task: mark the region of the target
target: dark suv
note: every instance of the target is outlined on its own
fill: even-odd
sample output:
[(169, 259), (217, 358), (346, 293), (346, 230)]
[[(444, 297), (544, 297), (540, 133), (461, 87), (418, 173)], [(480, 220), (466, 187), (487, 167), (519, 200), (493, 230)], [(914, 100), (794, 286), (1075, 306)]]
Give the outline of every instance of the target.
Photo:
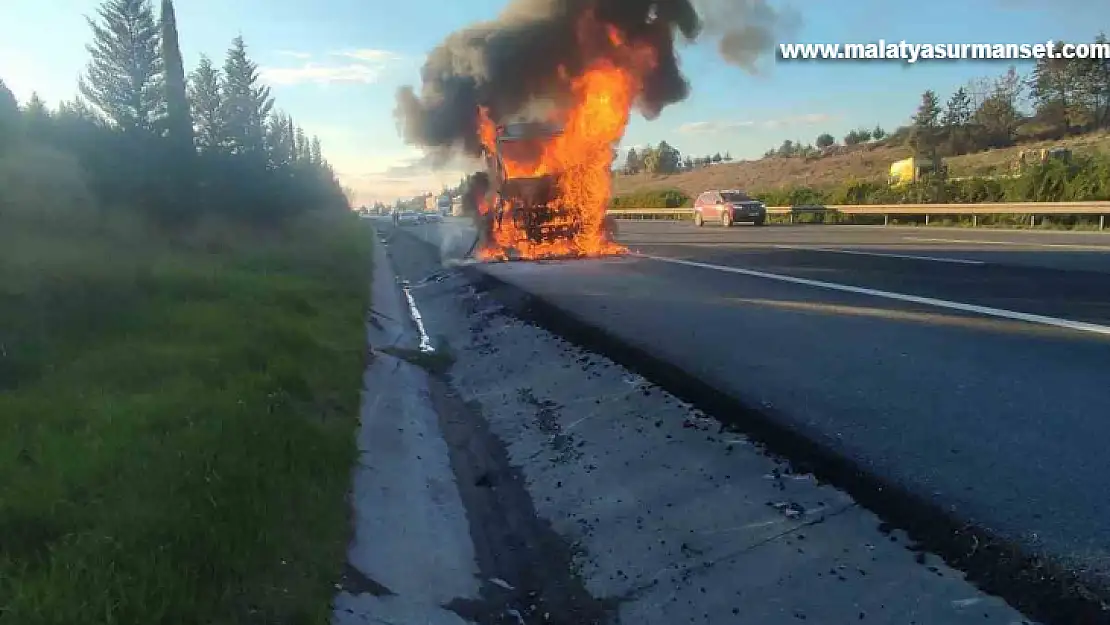
[(717, 222), (723, 226), (728, 227), (737, 222), (744, 221), (751, 222), (757, 226), (763, 226), (766, 221), (767, 211), (764, 203), (753, 199), (744, 192), (736, 190), (710, 190), (702, 193), (695, 202), (694, 209), (694, 222), (699, 228), (707, 222)]

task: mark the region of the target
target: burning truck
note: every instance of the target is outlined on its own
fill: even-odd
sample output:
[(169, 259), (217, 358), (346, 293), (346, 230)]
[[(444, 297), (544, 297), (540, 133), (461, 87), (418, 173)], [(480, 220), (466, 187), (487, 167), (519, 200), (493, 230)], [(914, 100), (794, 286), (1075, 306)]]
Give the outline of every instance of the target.
[(615, 243), (616, 224), (612, 216), (604, 215), (600, 221), (586, 219), (582, 211), (564, 201), (561, 190), (571, 186), (563, 177), (569, 174), (558, 167), (543, 167), (541, 163), (546, 146), (556, 144), (565, 131), (561, 124), (539, 121), (517, 121), (495, 126), (490, 147), (482, 150), (486, 168), (472, 179), (469, 200), (478, 235), (471, 252), (486, 260), (572, 256), (622, 252), (623, 248)]
[(717, 37), (723, 59), (753, 73), (757, 58), (772, 47), (780, 14), (764, 0), (512, 0), (496, 19), (469, 26), (451, 34), (430, 52), (423, 67), (421, 91), (405, 86), (398, 92), (396, 112), (404, 139), (446, 164), (460, 153), (485, 162), (483, 170), (471, 176), (466, 205), (479, 222), (478, 258), (490, 260), (602, 256), (626, 251), (613, 240), (613, 221), (606, 215), (612, 188), (612, 164), (634, 108), (647, 119), (655, 119), (666, 106), (686, 98), (690, 88), (679, 67), (675, 40), (680, 36), (690, 43), (703, 34)]

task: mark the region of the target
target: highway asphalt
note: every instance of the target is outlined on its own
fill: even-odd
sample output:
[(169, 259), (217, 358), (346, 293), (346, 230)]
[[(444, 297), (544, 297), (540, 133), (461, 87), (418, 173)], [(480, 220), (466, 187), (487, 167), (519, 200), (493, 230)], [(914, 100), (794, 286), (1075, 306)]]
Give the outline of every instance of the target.
[[(483, 270), (542, 297), (574, 315), (679, 366), (750, 405), (763, 405), (795, 428), (962, 517), (1063, 562), (1077, 572), (1103, 582), (1110, 580), (1110, 454), (1110, 236), (1096, 233), (1055, 233), (958, 229), (813, 226), (697, 228), (688, 223), (622, 221), (621, 240), (643, 256), (583, 261), (492, 264)], [(445, 232), (459, 226), (447, 224), (430, 227)]]

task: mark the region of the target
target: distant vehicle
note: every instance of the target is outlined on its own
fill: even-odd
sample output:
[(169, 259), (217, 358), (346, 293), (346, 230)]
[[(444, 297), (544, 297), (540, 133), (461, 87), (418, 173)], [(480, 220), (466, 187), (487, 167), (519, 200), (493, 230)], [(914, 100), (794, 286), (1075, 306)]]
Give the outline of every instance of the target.
[(736, 190), (710, 190), (699, 195), (694, 206), (694, 222), (696, 226), (701, 227), (707, 222), (716, 222), (725, 227), (729, 227), (738, 222), (750, 222), (757, 226), (762, 226), (766, 223), (767, 210), (764, 203), (754, 199), (742, 191)]
[(452, 206), (452, 199), (451, 195), (446, 193), (438, 196), (436, 208), (438, 213), (442, 216), (450, 214)]
[(889, 171), (889, 185), (896, 187), (918, 182), (931, 175), (945, 177), (947, 176), (947, 165), (939, 158), (935, 162), (931, 159), (922, 157), (911, 157), (891, 163)]
[(398, 217), (398, 225), (413, 225), (421, 223), (422, 219), (422, 215), (416, 211), (408, 210), (399, 212)]

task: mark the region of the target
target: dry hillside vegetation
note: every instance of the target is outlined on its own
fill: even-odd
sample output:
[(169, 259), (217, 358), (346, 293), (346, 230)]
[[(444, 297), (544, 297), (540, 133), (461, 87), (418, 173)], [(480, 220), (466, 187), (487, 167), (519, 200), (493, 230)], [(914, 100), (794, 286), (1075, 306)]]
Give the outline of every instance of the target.
[[(890, 163), (911, 155), (910, 147), (876, 142), (853, 148), (840, 147), (825, 156), (814, 158), (790, 157), (774, 157), (714, 165), (676, 174), (653, 174), (617, 175), (614, 181), (614, 195), (622, 195), (660, 189), (678, 189), (691, 196), (712, 188), (741, 188), (755, 193), (801, 187), (824, 189), (834, 187), (849, 180), (868, 181), (885, 181)], [(1069, 147), (1079, 153), (1110, 153), (1110, 133), (1099, 133), (1055, 141), (1034, 142), (1008, 148), (980, 152), (946, 159), (952, 177), (983, 176), (1006, 172), (1022, 150), (1062, 146)]]

